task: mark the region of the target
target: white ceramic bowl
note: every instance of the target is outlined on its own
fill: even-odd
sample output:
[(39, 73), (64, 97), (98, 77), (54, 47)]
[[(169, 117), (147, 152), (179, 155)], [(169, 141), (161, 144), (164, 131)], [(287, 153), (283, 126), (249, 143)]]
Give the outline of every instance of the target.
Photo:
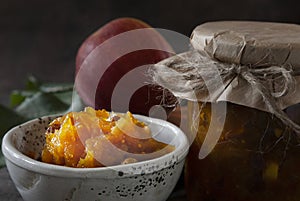
[[(16, 127), (7, 132), (3, 139), (2, 148), (3, 153), (6, 159), (6, 164), (11, 177), (21, 195), (25, 201), (64, 201), (73, 200), (80, 201), (84, 200), (91, 201), (116, 201), (120, 200), (149, 201), (165, 201), (171, 193), (176, 184), (181, 173), (188, 150), (188, 141), (184, 133), (177, 127), (172, 124), (162, 120), (136, 115), (138, 119), (147, 123), (152, 130), (161, 130), (160, 134), (155, 137), (161, 141), (168, 142), (176, 147), (174, 151), (161, 157), (142, 162), (131, 164), (100, 168), (74, 168), (44, 163), (37, 160), (40, 156), (45, 140), (44, 134), (48, 124), (52, 121), (54, 117), (45, 117), (33, 120)], [(34, 160), (26, 155), (33, 156)]]

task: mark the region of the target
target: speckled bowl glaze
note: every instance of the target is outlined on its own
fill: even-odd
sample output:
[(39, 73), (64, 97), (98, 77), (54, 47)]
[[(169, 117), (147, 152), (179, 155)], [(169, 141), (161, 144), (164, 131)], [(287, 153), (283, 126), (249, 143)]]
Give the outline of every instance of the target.
[(161, 157), (142, 162), (131, 164), (100, 168), (72, 168), (44, 163), (37, 160), (40, 156), (45, 140), (44, 134), (48, 124), (55, 117), (45, 117), (33, 120), (11, 129), (4, 137), (2, 145), (2, 149), (10, 175), (22, 197), (27, 201), (66, 201), (73, 200), (80, 201), (84, 200), (93, 201), (116, 201), (120, 200), (149, 201), (163, 201), (167, 199), (177, 182), (183, 167), (184, 161), (188, 151), (188, 141), (184, 133), (178, 128), (172, 124), (162, 120), (136, 115), (137, 118), (147, 123), (152, 130), (162, 129), (162, 133), (155, 137), (164, 142), (169, 142), (176, 147), (174, 151)]

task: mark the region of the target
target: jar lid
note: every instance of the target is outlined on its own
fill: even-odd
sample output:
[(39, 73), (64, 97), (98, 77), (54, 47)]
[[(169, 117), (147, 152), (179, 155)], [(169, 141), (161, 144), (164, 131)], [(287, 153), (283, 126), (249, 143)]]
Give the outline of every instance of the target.
[(300, 68), (300, 26), (295, 24), (274, 23), (266, 22), (242, 21), (219, 21), (215, 22), (210, 22), (197, 26), (194, 30), (191, 36), (191, 42), (194, 48), (198, 50), (203, 50), (209, 54), (213, 58), (222, 62), (239, 64), (244, 65), (255, 64), (278, 65), (289, 64), (295, 68)]
[(265, 111), (274, 113), (274, 109), (278, 112), (294, 104), (300, 103), (300, 25), (264, 22), (236, 21), (221, 21), (219, 22), (210, 22), (197, 26), (194, 30), (191, 36), (191, 43), (194, 48), (189, 51), (168, 58), (156, 64), (152, 69), (152, 78), (155, 83), (160, 85), (172, 92), (177, 97), (194, 101), (211, 102), (217, 102), (226, 101)]

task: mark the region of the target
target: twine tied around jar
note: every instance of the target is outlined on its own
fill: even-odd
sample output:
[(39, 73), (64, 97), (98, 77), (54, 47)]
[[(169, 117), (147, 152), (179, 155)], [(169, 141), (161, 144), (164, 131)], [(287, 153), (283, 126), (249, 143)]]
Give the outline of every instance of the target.
[(160, 62), (154, 66), (150, 73), (151, 73), (154, 83), (158, 84), (174, 93), (178, 98), (187, 98), (190, 93), (212, 95), (210, 90), (221, 91), (220, 86), (216, 86), (216, 68), (224, 84), (223, 89), (227, 87), (226, 83), (230, 83), (234, 78), (238, 77), (244, 80), (254, 89), (260, 94), (265, 105), (267, 111), (271, 113), (285, 124), (288, 128), (292, 130), (300, 137), (300, 126), (291, 120), (284, 111), (282, 111), (278, 105), (278, 100), (290, 92), (294, 91), (295, 82), (293, 77), (294, 73), (291, 65), (285, 64), (280, 66), (258, 63), (254, 65), (244, 65), (220, 62), (220, 61), (211, 58), (206, 52), (195, 50), (191, 50), (191, 51), (176, 55)]

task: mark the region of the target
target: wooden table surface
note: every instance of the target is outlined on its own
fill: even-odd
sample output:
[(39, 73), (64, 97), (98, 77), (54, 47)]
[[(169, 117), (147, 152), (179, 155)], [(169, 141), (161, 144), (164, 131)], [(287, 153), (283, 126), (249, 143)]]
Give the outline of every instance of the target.
[[(0, 200), (3, 201), (23, 201), (23, 200), (15, 187), (8, 173), (7, 168), (6, 169), (5, 167), (0, 169)], [(183, 189), (183, 180), (181, 177), (177, 185), (167, 201), (186, 201), (185, 192)]]

